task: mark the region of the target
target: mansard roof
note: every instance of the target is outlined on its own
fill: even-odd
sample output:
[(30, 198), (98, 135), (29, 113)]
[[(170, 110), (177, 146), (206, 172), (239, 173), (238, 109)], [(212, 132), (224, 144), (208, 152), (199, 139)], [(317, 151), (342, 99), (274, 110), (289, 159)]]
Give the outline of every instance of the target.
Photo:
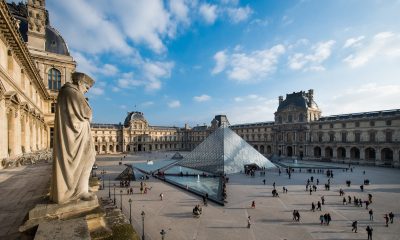
[(301, 91), (299, 92), (295, 92), (286, 95), (286, 99), (279, 103), (278, 110), (279, 111), (283, 110), (289, 106), (291, 105), (298, 108), (302, 109), (313, 108), (318, 108), (317, 104), (315, 102), (312, 97), (310, 97), (305, 91)]
[(389, 110), (375, 111), (366, 112), (352, 113), (336, 115), (326, 116), (320, 118), (317, 122), (332, 121), (342, 120), (355, 119), (371, 118), (384, 117), (396, 116), (400, 116), (400, 109), (393, 109)]
[(144, 121), (148, 122), (147, 121), (144, 117), (144, 116), (143, 112), (134, 111), (132, 112), (128, 112), (127, 117), (126, 117), (124, 122), (124, 126), (129, 126), (130, 122), (134, 120), (140, 120)]

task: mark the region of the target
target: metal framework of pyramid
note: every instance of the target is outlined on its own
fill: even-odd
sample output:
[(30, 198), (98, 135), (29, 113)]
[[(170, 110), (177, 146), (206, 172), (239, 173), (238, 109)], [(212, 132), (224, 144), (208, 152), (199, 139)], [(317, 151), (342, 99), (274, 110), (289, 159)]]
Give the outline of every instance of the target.
[(238, 135), (228, 127), (224, 126), (221, 126), (209, 136), (191, 152), (176, 164), (181, 166), (200, 170), (219, 175), (239, 172), (244, 169), (244, 165), (251, 164), (255, 164), (260, 167), (271, 168), (277, 167), (256, 150)]

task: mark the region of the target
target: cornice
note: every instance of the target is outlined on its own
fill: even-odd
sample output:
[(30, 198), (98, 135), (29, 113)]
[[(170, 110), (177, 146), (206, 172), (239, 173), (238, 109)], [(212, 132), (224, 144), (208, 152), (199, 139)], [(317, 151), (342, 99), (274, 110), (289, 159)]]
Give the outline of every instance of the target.
[(0, 29), (12, 51), (22, 64), (25, 70), (30, 77), (38, 88), (46, 100), (50, 97), (42, 80), (38, 72), (34, 62), (24, 41), (21, 36), (17, 27), (13, 20), (14, 18), (11, 14), (5, 1), (6, 0), (0, 0)]

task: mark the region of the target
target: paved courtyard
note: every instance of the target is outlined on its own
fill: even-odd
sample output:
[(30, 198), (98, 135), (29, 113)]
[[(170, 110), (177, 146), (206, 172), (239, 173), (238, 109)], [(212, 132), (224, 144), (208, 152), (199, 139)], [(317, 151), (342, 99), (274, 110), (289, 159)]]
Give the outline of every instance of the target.
[[(284, 173), (280, 177), (277, 172), (267, 173), (265, 186), (262, 181), (264, 177), (250, 177), (243, 174), (229, 175), (230, 179), (227, 185), (228, 202), (224, 207), (210, 202), (207, 207), (203, 207), (203, 215), (199, 218), (193, 218), (192, 210), (195, 205), (201, 203), (201, 199), (197, 196), (153, 178), (147, 181), (147, 185), (152, 189), (146, 194), (139, 194), (140, 181), (133, 182), (134, 190), (134, 195), (127, 195), (125, 189), (122, 196), (123, 210), (129, 218), (129, 208), (128, 199), (132, 199), (132, 215), (134, 227), (142, 234), (142, 223), (141, 212), (145, 211), (145, 231), (146, 239), (161, 239), (160, 232), (162, 228), (167, 232), (166, 239), (182, 240), (193, 239), (269, 239), (273, 240), (288, 239), (304, 240), (309, 239), (333, 240), (368, 239), (365, 229), (368, 224), (373, 228), (373, 239), (399, 239), (400, 233), (399, 222), (400, 206), (398, 200), (400, 196), (400, 170), (387, 168), (355, 166), (354, 172), (338, 170), (334, 170), (334, 177), (331, 181), (331, 191), (323, 191), (323, 184), (327, 182), (327, 178), (325, 174), (295, 173), (290, 180)], [(98, 156), (97, 162), (99, 166), (98, 173), (102, 170), (106, 170), (105, 181), (106, 188), (98, 192), (99, 197), (109, 197), (108, 176), (112, 180), (126, 167), (118, 164), (122, 156)], [(356, 207), (352, 205), (343, 205), (339, 192), (340, 187), (345, 191), (345, 196), (357, 197), (367, 201), (369, 192), (373, 197), (373, 202), (370, 206), (374, 212), (374, 221), (370, 221), (368, 211), (364, 207)], [(138, 155), (128, 155), (122, 163), (129, 163), (170, 157), (175, 153), (146, 153)], [(317, 191), (311, 195), (305, 191), (305, 182), (312, 176), (320, 181)], [(317, 203), (321, 196), (325, 196), (325, 203), (322, 207), (322, 211), (311, 212), (311, 202)], [(332, 220), (329, 226), (319, 225), (319, 217), (321, 213), (330, 213)], [(385, 228), (384, 214), (392, 211), (395, 215), (394, 223)], [(275, 182), (280, 195), (279, 199), (271, 196), (272, 182)], [(295, 209), (300, 211), (301, 221), (297, 222), (292, 221), (292, 212)], [(359, 187), (367, 177), (372, 183), (362, 192)], [(354, 220), (358, 221), (358, 233), (352, 233), (351, 224)], [(116, 193), (117, 206), (120, 207), (120, 188), (117, 186)], [(247, 216), (251, 216), (252, 222), (251, 229), (247, 228)], [(288, 187), (288, 194), (282, 194), (282, 186)], [(345, 180), (352, 180), (351, 188), (345, 185)], [(250, 206), (253, 199), (256, 203), (256, 208), (252, 210)], [(160, 200), (159, 195), (162, 191), (165, 200)], [(119, 182), (111, 181), (111, 187), (114, 183), (119, 187)], [(111, 198), (113, 198), (113, 188), (111, 188)]]
[(39, 163), (39, 164), (27, 166), (23, 166), (11, 169), (2, 169), (0, 172), (0, 239), (5, 239), (9, 240), (16, 239), (30, 239), (30, 237), (20, 234), (18, 231), (19, 226), (23, 224), (25, 216), (27, 215), (28, 211), (43, 200), (43, 196), (48, 192), (51, 173), (51, 163)]

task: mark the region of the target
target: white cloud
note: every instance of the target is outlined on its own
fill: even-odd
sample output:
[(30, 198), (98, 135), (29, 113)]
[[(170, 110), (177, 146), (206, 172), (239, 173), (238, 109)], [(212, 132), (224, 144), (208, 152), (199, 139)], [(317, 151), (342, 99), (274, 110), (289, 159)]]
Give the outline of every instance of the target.
[(323, 62), (329, 58), (332, 52), (332, 48), (335, 43), (334, 39), (324, 42), (319, 42), (311, 47), (312, 53), (308, 54), (300, 53), (295, 53), (288, 57), (288, 64), (289, 68), (293, 70), (316, 71), (322, 71), (326, 69), (322, 65)]
[(254, 103), (255, 102), (262, 102), (268, 100), (264, 97), (260, 96), (256, 94), (250, 94), (246, 96), (242, 96), (236, 97), (234, 99), (235, 102), (244, 102), (244, 101), (248, 102), (250, 101)]
[(63, 36), (67, 41), (69, 45), (73, 49), (84, 52), (93, 54), (105, 52), (116, 52), (120, 54), (130, 54), (134, 51), (132, 47), (127, 44), (125, 37), (123, 33), (114, 22), (111, 21), (104, 13), (105, 9), (96, 8), (97, 4), (90, 4), (89, 2), (81, 0), (72, 0), (68, 1), (57, 1), (57, 4), (54, 4), (50, 13), (51, 21), (58, 29), (62, 29)]
[(222, 0), (220, 1), (222, 4), (231, 5), (237, 5), (239, 2), (239, 0)]
[(174, 67), (174, 62), (164, 62), (146, 60), (138, 65), (138, 76), (134, 77), (133, 72), (123, 73), (121, 77), (117, 81), (117, 89), (112, 91), (117, 91), (122, 88), (123, 89), (129, 89), (139, 87), (144, 87), (148, 91), (153, 91), (161, 89), (162, 85), (162, 79), (170, 77), (172, 68)]
[(329, 101), (320, 104), (320, 106), (324, 111), (324, 115), (351, 113), (369, 111), (390, 109), (394, 109), (398, 108), (398, 105), (400, 93), (400, 84), (388, 84), (384, 85), (381, 83), (370, 82), (363, 85), (350, 88), (344, 89), (337, 95), (332, 98), (329, 98)]
[[(250, 123), (273, 120), (274, 113), (276, 110), (278, 104), (276, 99), (272, 99), (260, 98), (261, 99), (256, 99), (244, 101), (240, 104), (238, 103), (231, 107), (227, 107), (224, 112), (226, 113), (229, 118), (230, 123), (233, 124), (246, 123)], [(248, 96), (244, 97), (244, 98), (248, 99)], [(250, 105), (248, 101), (252, 101)]]
[(343, 61), (348, 64), (351, 68), (355, 68), (363, 66), (370, 61), (374, 59), (375, 60), (381, 57), (387, 58), (400, 57), (400, 35), (389, 32), (382, 32), (375, 35), (368, 43), (369, 44), (364, 44), (364, 47), (360, 48), (353, 53), (346, 57)]
[(74, 56), (75, 61), (77, 61), (77, 70), (85, 73), (92, 76), (96, 74), (99, 74), (107, 76), (112, 76), (118, 73), (118, 69), (116, 66), (107, 63), (102, 65), (102, 64), (95, 60), (87, 57), (83, 54), (79, 52), (71, 52)]
[(234, 80), (240, 82), (252, 82), (260, 80), (267, 77), (271, 74), (275, 72), (279, 57), (285, 52), (285, 47), (280, 44), (272, 47), (273, 48), (267, 49), (259, 50), (248, 53), (240, 52), (235, 52), (229, 55), (224, 53), (222, 59), (226, 59), (225, 63), (219, 59), (214, 57), (216, 60), (216, 66), (213, 70), (213, 73), (221, 72), (225, 69), (229, 79)]
[(188, 6), (185, 2), (185, 0), (173, 0), (169, 2), (170, 8), (170, 10), (173, 16), (179, 21), (181, 21), (185, 23), (188, 23), (190, 20), (188, 15), (190, 10)]
[(99, 72), (104, 75), (108, 76), (112, 76), (118, 73), (118, 68), (115, 66), (111, 64), (104, 64), (102, 68), (99, 69)]
[(100, 87), (95, 87), (95, 86), (89, 89), (89, 93), (92, 95), (97, 95), (97, 96), (105, 94), (104, 93), (104, 89)]
[(122, 109), (126, 109), (128, 107), (125, 105), (120, 105), (119, 107)]
[(232, 8), (228, 8), (227, 10), (227, 13), (230, 19), (233, 23), (238, 23), (247, 20), (253, 12), (251, 8), (248, 6), (245, 7)]
[(219, 51), (213, 57), (216, 62), (216, 66), (214, 68), (213, 67), (212, 74), (217, 74), (221, 72), (225, 69), (227, 60), (227, 55), (226, 57), (225, 51)]
[(174, 100), (169, 102), (168, 103), (168, 107), (171, 108), (177, 108), (181, 106), (181, 105), (180, 101), (176, 100)]
[(361, 41), (366, 37), (362, 36), (358, 36), (360, 37), (352, 38), (347, 39), (343, 47), (343, 48), (356, 47), (361, 46)]
[(216, 21), (217, 17), (217, 6), (215, 5), (210, 4), (206, 3), (202, 3), (199, 9), (200, 16), (201, 15), (207, 24), (212, 24)]
[(202, 102), (209, 101), (211, 98), (209, 95), (203, 94), (204, 95), (196, 96), (193, 97), (194, 101), (198, 102)]

